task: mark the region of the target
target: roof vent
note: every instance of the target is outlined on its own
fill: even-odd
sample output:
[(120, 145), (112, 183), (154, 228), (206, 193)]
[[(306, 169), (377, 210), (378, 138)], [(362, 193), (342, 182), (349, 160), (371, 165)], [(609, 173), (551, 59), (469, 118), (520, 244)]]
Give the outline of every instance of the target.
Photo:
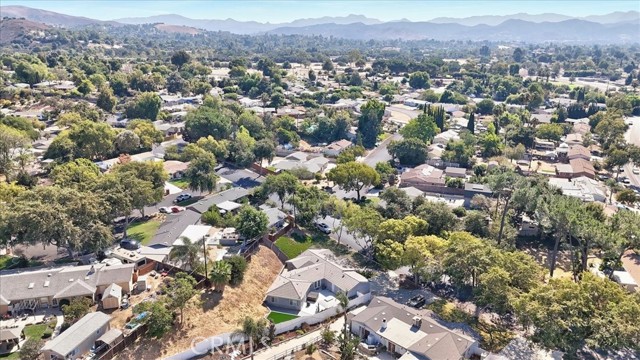
[(387, 326), (387, 323), (386, 318), (383, 318), (382, 320), (381, 329), (380, 327), (381, 331), (382, 331), (386, 330)]
[(47, 277), (51, 277), (52, 275), (53, 274), (49, 273), (48, 272)]
[(33, 283), (29, 283), (28, 288), (29, 289), (33, 289), (35, 284), (32, 282)]
[(70, 277), (69, 282), (73, 282), (74, 280), (75, 279), (71, 278)]
[(413, 324), (414, 326), (419, 328), (420, 327), (422, 322), (422, 318), (419, 316), (414, 316), (413, 319)]
[(44, 282), (44, 287), (49, 287), (50, 283), (51, 282), (47, 280), (47, 281)]
[(85, 280), (89, 280), (89, 276), (85, 276)]

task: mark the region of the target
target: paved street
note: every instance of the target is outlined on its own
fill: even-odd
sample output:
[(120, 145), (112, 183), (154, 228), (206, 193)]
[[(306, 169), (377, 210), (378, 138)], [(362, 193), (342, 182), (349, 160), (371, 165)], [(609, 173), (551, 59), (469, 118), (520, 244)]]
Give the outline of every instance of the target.
[(369, 152), (369, 154), (360, 160), (369, 166), (374, 167), (379, 162), (383, 162), (391, 160), (392, 158), (388, 151), (388, 145), (391, 141), (396, 140), (401, 140), (402, 136), (396, 133), (390, 136), (386, 139), (377, 147)]
[[(640, 117), (632, 117), (625, 120), (627, 123), (632, 122), (625, 136), (628, 143), (640, 146)], [(624, 175), (628, 177), (633, 185), (640, 187), (640, 174), (633, 174), (633, 164), (630, 163), (624, 166)]]

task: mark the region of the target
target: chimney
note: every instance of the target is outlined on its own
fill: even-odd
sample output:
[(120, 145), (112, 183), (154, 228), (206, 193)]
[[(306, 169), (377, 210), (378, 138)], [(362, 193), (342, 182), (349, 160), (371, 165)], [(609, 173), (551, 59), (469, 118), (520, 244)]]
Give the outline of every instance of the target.
[(420, 328), (421, 326), (422, 318), (419, 316), (414, 316), (413, 319), (413, 326), (417, 327), (415, 328)]
[(383, 317), (382, 322), (380, 330), (382, 331), (386, 330), (387, 326), (387, 322), (385, 317), (384, 319)]

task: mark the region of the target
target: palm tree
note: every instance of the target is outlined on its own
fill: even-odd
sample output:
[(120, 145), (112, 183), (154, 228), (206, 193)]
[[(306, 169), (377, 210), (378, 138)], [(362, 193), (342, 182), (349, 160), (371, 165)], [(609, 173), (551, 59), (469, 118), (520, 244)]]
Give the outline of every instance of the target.
[(228, 262), (224, 261), (218, 261), (213, 264), (212, 269), (210, 273), (210, 278), (215, 287), (215, 291), (222, 292), (226, 284), (228, 284), (231, 279), (231, 266)]
[(253, 360), (254, 356), (253, 352), (255, 343), (260, 341), (262, 336), (264, 335), (267, 329), (267, 321), (263, 318), (256, 320), (248, 316), (243, 319), (241, 328), (236, 330), (232, 335), (232, 338), (241, 339), (248, 339), (249, 343), (249, 347), (251, 360)]
[(202, 250), (202, 242), (204, 239), (194, 242), (190, 238), (184, 236), (179, 238), (183, 244), (179, 245), (174, 245), (171, 250), (169, 254), (169, 260), (179, 260), (182, 265), (193, 271), (200, 265), (200, 257)]
[(345, 337), (350, 337), (350, 334), (348, 333), (347, 326), (348, 326), (347, 321), (347, 311), (349, 304), (349, 300), (345, 292), (340, 291), (335, 296), (339, 303), (340, 309), (342, 311), (344, 318), (344, 325), (343, 332)]

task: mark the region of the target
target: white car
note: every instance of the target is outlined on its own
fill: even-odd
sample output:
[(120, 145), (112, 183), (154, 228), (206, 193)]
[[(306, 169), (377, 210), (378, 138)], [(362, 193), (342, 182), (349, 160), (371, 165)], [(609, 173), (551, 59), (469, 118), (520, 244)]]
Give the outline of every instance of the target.
[(192, 198), (192, 195), (187, 193), (186, 194), (182, 194), (178, 195), (176, 199), (175, 198), (174, 203), (177, 203), (188, 200)]
[(315, 225), (316, 228), (320, 231), (326, 234), (330, 234), (331, 233), (331, 229), (330, 228), (327, 224), (318, 222), (316, 222)]
[(640, 168), (636, 167), (635, 166), (632, 170), (633, 174), (640, 174)]

